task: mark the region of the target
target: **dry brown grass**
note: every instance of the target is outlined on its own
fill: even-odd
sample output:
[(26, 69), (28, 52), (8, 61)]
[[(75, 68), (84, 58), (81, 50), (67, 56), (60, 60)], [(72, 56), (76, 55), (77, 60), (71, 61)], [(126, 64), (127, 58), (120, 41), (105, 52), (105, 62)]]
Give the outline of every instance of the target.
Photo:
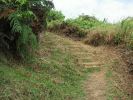
[(110, 45), (114, 45), (115, 43), (115, 35), (117, 32), (116, 28), (115, 30), (114, 27), (112, 27), (108, 29), (104, 28), (106, 29), (100, 28), (98, 28), (90, 30), (86, 38), (84, 39), (84, 43), (87, 44), (97, 46), (104, 45), (108, 45), (106, 44)]

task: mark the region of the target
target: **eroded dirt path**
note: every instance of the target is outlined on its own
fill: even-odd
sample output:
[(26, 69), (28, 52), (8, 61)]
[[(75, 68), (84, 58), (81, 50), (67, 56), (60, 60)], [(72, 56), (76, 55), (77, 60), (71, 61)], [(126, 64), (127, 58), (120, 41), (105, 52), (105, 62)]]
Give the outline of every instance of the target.
[(106, 88), (105, 75), (103, 74), (106, 74), (102, 71), (94, 73), (93, 73), (90, 78), (89, 78), (85, 84), (85, 88), (87, 95), (86, 100), (106, 100), (106, 93), (105, 92)]
[(95, 72), (95, 71), (91, 74), (89, 74), (87, 82), (86, 80), (83, 87), (84, 89), (86, 94), (86, 98), (84, 99), (89, 100), (106, 100), (106, 78), (105, 80), (106, 69), (105, 65), (107, 64), (109, 56), (108, 58), (107, 55), (109, 54), (105, 54), (105, 53), (106, 48), (102, 47), (97, 47), (99, 48), (88, 46), (87, 46), (79, 42), (74, 42), (73, 44), (73, 41), (69, 41), (68, 44), (64, 44), (76, 58), (79, 64), (83, 66), (84, 67), (88, 68), (89, 71), (89, 69), (92, 70), (98, 69), (100, 70)]
[(118, 57), (113, 50), (111, 50), (104, 46), (98, 47), (89, 46), (77, 41), (76, 42), (70, 39), (64, 37), (64, 38), (57, 35), (52, 35), (53, 34), (51, 33), (48, 34), (52, 34), (48, 36), (53, 38), (57, 48), (57, 45), (60, 48), (65, 52), (65, 51), (69, 51), (72, 55), (74, 55), (77, 60), (78, 64), (88, 69), (88, 70), (90, 69), (92, 70), (99, 69), (99, 71), (94, 71), (93, 73), (89, 74), (87, 81), (86, 80), (83, 86), (83, 87), (85, 91), (86, 95), (85, 99), (88, 100), (107, 100), (106, 91), (107, 93), (107, 79), (106, 81), (107, 66), (111, 66), (111, 64), (114, 60), (119, 59)]

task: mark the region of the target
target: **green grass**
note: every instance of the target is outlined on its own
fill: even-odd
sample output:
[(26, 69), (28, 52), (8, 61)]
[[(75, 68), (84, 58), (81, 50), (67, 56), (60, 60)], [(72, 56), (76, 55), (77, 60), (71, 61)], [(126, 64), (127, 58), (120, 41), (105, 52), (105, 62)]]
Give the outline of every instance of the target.
[(116, 78), (115, 74), (112, 68), (109, 67), (111, 66), (115, 66), (115, 67), (119, 65), (117, 61), (114, 61), (112, 65), (108, 65), (104, 66), (107, 68), (106, 76), (107, 86), (107, 91), (106, 89), (107, 93), (106, 91), (107, 100), (132, 100), (131, 97), (130, 97), (121, 89), (120, 88), (118, 85), (118, 83), (117, 83), (115, 78)]
[(125, 100), (131, 100), (126, 98), (128, 97), (125, 96), (125, 93), (124, 93), (115, 86), (116, 85), (114, 80), (113, 79), (114, 76), (113, 75), (112, 71), (108, 70), (106, 74), (107, 80), (107, 84), (108, 82), (107, 87), (108, 87), (107, 90), (107, 100), (112, 100), (116, 99), (120, 100), (124, 99)]
[(66, 52), (67, 53), (62, 52), (59, 48), (52, 48), (54, 42), (51, 41), (51, 45), (48, 45), (48, 43), (41, 43), (40, 48), (40, 49), (44, 51), (40, 54), (42, 55), (36, 55), (32, 62), (27, 64), (16, 63), (12, 61), (8, 61), (8, 59), (3, 61), (0, 60), (0, 100), (80, 100), (84, 97), (84, 93), (81, 86), (82, 81), (85, 79), (85, 75), (84, 70), (80, 67), (76, 65), (75, 60), (70, 54)]

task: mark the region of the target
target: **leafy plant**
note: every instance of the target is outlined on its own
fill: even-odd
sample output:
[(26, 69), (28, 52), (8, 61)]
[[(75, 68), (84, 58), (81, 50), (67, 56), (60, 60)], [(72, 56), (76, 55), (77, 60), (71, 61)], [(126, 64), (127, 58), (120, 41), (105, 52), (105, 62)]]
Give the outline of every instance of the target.
[(56, 20), (60, 21), (64, 21), (65, 17), (62, 13), (61, 11), (53, 10), (51, 10), (48, 15), (47, 21), (49, 22), (54, 21), (58, 21)]
[(125, 44), (125, 46), (131, 49), (133, 48), (133, 27), (132, 29), (133, 25), (133, 18), (131, 17), (129, 17), (125, 19), (121, 22), (118, 33), (116, 33), (115, 38), (115, 39), (117, 43), (117, 44), (121, 44), (121, 43)]
[[(34, 50), (37, 45), (37, 42), (38, 32), (40, 32), (43, 28), (46, 23), (46, 18), (51, 8), (54, 7), (52, 2), (51, 1), (43, 0), (4, 0), (0, 1), (0, 9), (1, 14), (0, 15), (0, 23), (3, 24), (0, 28), (0, 32), (3, 33), (0, 37), (0, 42), (4, 43), (2, 44), (3, 46), (8, 45), (8, 48), (11, 52), (11, 49), (16, 52), (16, 54), (23, 58), (27, 58), (31, 53), (28, 53)], [(40, 26), (40, 31), (36, 31), (35, 29), (39, 27), (36, 26)], [(12, 37), (12, 39), (8, 39), (8, 37)], [(2, 23), (7, 23), (6, 25)], [(44, 19), (45, 20), (40, 20), (40, 19)], [(40, 12), (37, 11), (39, 10)], [(7, 26), (8, 24), (8, 28)], [(5, 29), (2, 29), (3, 28)], [(2, 42), (3, 41), (5, 42)]]
[(102, 21), (100, 21), (93, 16), (85, 15), (80, 15), (78, 18), (74, 19), (68, 19), (66, 22), (72, 25), (77, 26), (82, 29), (90, 29), (101, 25), (104, 24)]

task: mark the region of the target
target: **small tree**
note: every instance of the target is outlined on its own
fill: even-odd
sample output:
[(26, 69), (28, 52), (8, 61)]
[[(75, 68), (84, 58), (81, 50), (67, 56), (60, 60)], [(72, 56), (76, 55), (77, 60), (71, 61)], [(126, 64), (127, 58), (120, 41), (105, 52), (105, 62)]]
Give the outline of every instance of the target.
[(0, 3), (0, 40), (1, 44), (0, 46), (6, 50), (8, 50), (14, 53), (23, 58), (27, 58), (27, 54), (28, 55), (36, 48), (37, 44), (37, 36), (39, 31), (35, 29), (39, 28), (37, 26), (41, 27), (40, 30), (42, 31), (43, 28), (46, 23), (46, 18), (51, 8), (53, 8), (53, 4), (51, 1), (45, 0), (1, 0)]

